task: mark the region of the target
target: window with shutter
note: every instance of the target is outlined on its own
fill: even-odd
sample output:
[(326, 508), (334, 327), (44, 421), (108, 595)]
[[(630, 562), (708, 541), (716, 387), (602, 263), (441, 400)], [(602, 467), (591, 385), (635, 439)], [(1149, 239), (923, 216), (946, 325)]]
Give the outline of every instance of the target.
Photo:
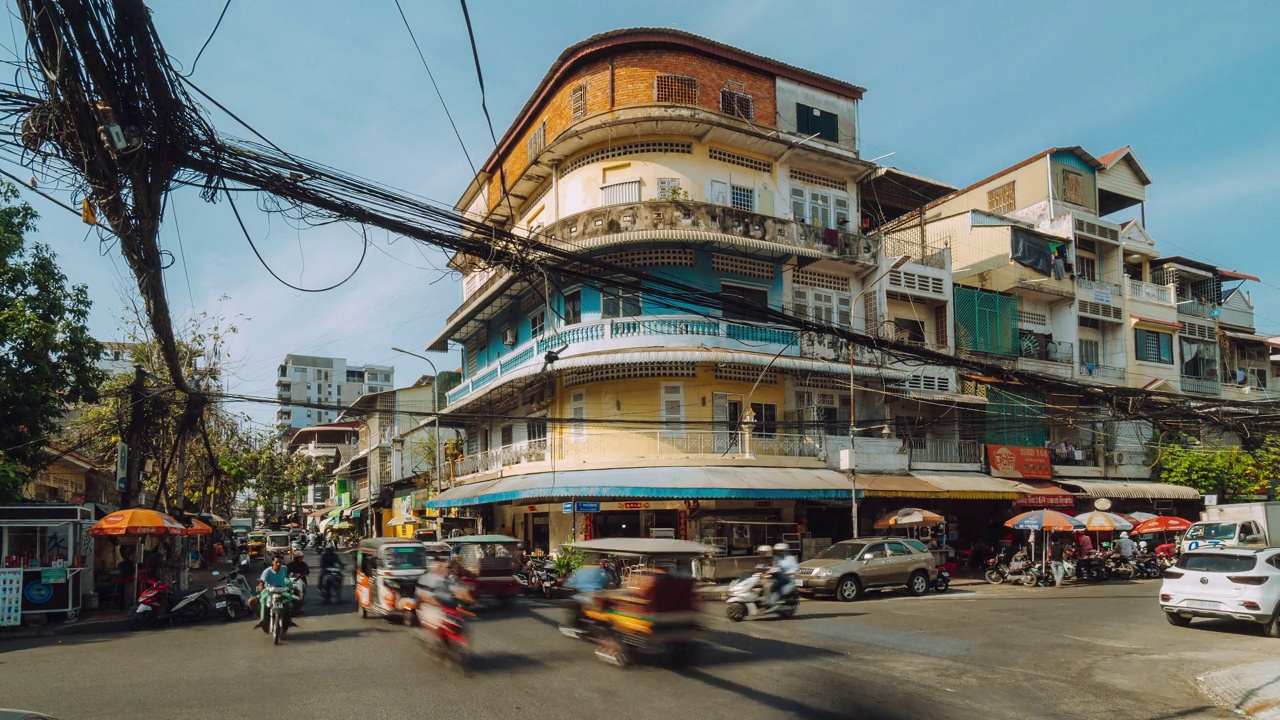
[(1014, 182), (1009, 182), (988, 192), (988, 211), (994, 214), (1006, 214), (1012, 212), (1016, 209), (1015, 200), (1015, 186)]
[(733, 208), (745, 211), (754, 211), (754, 189), (749, 187), (734, 185), (731, 188), (731, 203)]
[(586, 391), (578, 391), (571, 394), (570, 416), (571, 420), (570, 427), (570, 438), (572, 442), (581, 442), (586, 440)]
[(812, 136), (832, 142), (839, 142), (838, 115), (834, 113), (818, 109), (801, 103), (796, 103), (797, 133), (806, 136)]
[(581, 290), (575, 290), (564, 294), (564, 300), (563, 323), (566, 326), (580, 323), (582, 320)]
[(809, 296), (806, 290), (793, 289), (792, 315), (797, 318), (806, 319), (809, 317)]
[(640, 202), (641, 183), (639, 179), (630, 179), (601, 185), (601, 206)]
[(528, 164), (533, 164), (536, 160), (538, 154), (545, 148), (546, 142), (546, 124), (544, 120), (533, 132), (530, 136), (527, 143), (527, 158)]
[(684, 434), (684, 416), (683, 385), (679, 383), (672, 384), (663, 384), (661, 394), (662, 402), (663, 432), (667, 433)]
[(1067, 170), (1063, 170), (1063, 201), (1079, 205), (1084, 205), (1084, 186), (1083, 175), (1077, 172)]
[(945, 351), (948, 345), (947, 326), (947, 308), (945, 302), (935, 308), (935, 333), (937, 349)]
[(587, 83), (581, 83), (574, 88), (571, 92), (570, 100), (572, 117), (575, 120), (580, 119), (587, 114), (586, 98), (588, 86)]

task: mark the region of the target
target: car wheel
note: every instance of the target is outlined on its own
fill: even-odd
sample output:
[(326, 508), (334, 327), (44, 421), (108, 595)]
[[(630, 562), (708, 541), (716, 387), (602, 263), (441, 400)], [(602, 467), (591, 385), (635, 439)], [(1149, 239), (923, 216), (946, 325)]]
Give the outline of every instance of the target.
[(862, 592), (862, 588), (860, 582), (856, 576), (845, 576), (840, 579), (837, 585), (836, 595), (837, 599), (843, 602), (851, 602), (860, 598)]
[(1266, 637), (1271, 638), (1280, 638), (1280, 607), (1273, 614), (1270, 620), (1263, 624), (1263, 632)]
[(920, 596), (925, 594), (929, 587), (928, 574), (922, 571), (917, 571), (911, 575), (908, 581), (907, 586), (908, 593), (913, 596)]
[[(1188, 616), (1184, 616), (1177, 613), (1172, 613), (1166, 612), (1165, 615), (1167, 621), (1172, 625), (1179, 627), (1187, 627), (1191, 624), (1192, 618)], [(1268, 623), (1266, 627), (1270, 627), (1274, 625), (1274, 620), (1270, 623)]]

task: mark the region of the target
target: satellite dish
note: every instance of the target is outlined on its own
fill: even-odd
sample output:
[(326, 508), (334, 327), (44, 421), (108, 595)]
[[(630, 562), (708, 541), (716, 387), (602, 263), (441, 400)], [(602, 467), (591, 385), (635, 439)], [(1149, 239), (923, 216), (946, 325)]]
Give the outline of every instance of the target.
[(1111, 510), (1112, 506), (1112, 502), (1106, 498), (1099, 498), (1094, 501), (1094, 509), (1104, 512)]

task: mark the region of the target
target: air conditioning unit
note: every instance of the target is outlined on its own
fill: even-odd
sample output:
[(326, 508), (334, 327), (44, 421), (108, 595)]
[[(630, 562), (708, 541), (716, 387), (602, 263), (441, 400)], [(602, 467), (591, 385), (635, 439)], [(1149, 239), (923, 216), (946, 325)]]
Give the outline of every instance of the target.
[(511, 329), (505, 329), (502, 334), (502, 341), (506, 346), (511, 347), (515, 345), (517, 341), (517, 336), (515, 331)]
[(1112, 464), (1118, 466), (1128, 464), (1129, 459), (1124, 451), (1115, 451), (1112, 455)]

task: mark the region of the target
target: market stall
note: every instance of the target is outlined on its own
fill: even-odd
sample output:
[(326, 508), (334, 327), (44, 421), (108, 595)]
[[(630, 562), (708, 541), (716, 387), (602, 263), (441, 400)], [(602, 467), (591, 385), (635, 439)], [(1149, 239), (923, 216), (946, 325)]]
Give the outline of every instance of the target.
[(85, 535), (85, 528), (93, 523), (93, 507), (76, 505), (23, 505), (0, 507), (0, 558), (4, 559), (0, 572), (0, 626), (18, 626), (25, 614), (58, 614), (73, 620), (81, 610), (84, 592), (92, 588), (91, 561), (93, 554), (92, 540)]

